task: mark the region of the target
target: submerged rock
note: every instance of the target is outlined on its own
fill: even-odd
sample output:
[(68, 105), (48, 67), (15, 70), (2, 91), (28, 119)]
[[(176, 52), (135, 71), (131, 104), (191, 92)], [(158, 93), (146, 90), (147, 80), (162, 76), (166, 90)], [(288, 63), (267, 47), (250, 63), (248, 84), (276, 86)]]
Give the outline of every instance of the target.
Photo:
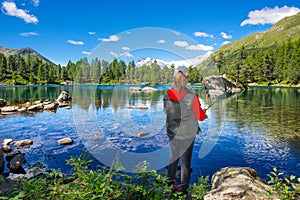
[(145, 110), (143, 109), (148, 109), (148, 106), (141, 104), (142, 105), (134, 106), (129, 106), (126, 108), (133, 109), (140, 109)]
[(26, 160), (23, 154), (17, 154), (17, 155), (13, 157), (11, 161), (9, 163), (8, 167), (9, 169), (14, 171), (20, 168), (22, 164), (26, 163)]
[(18, 148), (27, 147), (28, 147), (33, 144), (33, 140), (28, 139), (24, 139), (26, 140), (22, 140), (13, 142), (11, 143)]
[(58, 140), (58, 144), (63, 145), (68, 145), (73, 144), (73, 140), (72, 139), (68, 137), (69, 138), (65, 138)]
[[(211, 191), (206, 194), (204, 198), (206, 200), (226, 199), (231, 200), (239, 200), (266, 199), (269, 193), (272, 189), (272, 187), (266, 184), (264, 180), (258, 177), (257, 173), (254, 169), (246, 167), (227, 167), (221, 169), (215, 173), (212, 177), (212, 186)], [(274, 195), (273, 193), (274, 199), (278, 199)]]
[(141, 132), (135, 135), (136, 138), (140, 138), (148, 135), (150, 133), (145, 132)]
[(17, 155), (21, 154), (21, 151), (15, 151), (11, 152), (7, 154), (5, 159), (6, 159), (7, 162), (9, 162)]
[(99, 141), (99, 137), (98, 134), (95, 134), (93, 138), (93, 139), (95, 142)]

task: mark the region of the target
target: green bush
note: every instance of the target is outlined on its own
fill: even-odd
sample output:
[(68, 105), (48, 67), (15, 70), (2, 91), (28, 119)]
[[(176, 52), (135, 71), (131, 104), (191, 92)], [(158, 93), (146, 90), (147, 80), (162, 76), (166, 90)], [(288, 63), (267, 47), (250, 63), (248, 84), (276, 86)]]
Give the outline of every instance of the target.
[[(173, 186), (169, 184), (168, 178), (158, 173), (154, 170), (148, 171), (147, 169), (148, 163), (145, 161), (136, 165), (134, 174), (128, 174), (120, 172), (123, 168), (117, 157), (113, 162), (111, 167), (106, 167), (98, 166), (99, 170), (91, 170), (92, 159), (89, 159), (87, 155), (82, 154), (78, 157), (71, 157), (66, 163), (71, 166), (73, 171), (72, 175), (66, 176), (59, 170), (52, 169), (48, 172), (43, 172), (43, 174), (37, 175), (33, 178), (21, 178), (16, 181), (14, 189), (3, 193), (1, 199), (77, 199), (93, 199), (110, 200), (114, 199), (123, 200), (134, 200), (149, 199), (157, 200), (166, 199), (170, 200), (175, 199), (185, 199), (186, 197), (180, 192), (174, 190)], [(194, 199), (203, 199), (204, 194), (206, 193), (208, 177), (201, 179), (200, 185), (193, 185), (191, 191), (195, 192), (196, 195)]]
[(281, 200), (290, 200), (299, 199), (300, 195), (300, 185), (295, 183), (296, 177), (293, 175), (292, 174), (289, 178), (283, 177), (284, 173), (280, 172), (278, 172), (276, 167), (274, 167), (272, 172), (269, 174), (268, 175), (270, 179), (268, 182), (268, 184), (272, 186), (272, 191), (270, 191), (271, 194), (275, 193), (278, 194)]

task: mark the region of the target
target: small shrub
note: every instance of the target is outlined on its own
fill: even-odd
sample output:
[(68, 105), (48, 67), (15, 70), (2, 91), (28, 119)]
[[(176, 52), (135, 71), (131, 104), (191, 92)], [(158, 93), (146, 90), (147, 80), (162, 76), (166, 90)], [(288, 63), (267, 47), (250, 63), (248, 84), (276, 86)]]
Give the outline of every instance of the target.
[(192, 186), (191, 190), (192, 196), (193, 199), (198, 200), (203, 200), (206, 193), (209, 191), (210, 187), (209, 180), (209, 176), (203, 177), (202, 175), (199, 179), (198, 177), (198, 184), (194, 183)]
[(292, 175), (288, 178), (283, 178), (284, 173), (280, 172), (278, 172), (276, 167), (274, 167), (272, 172), (269, 174), (268, 175), (270, 179), (268, 182), (268, 184), (272, 186), (273, 190), (274, 191), (270, 191), (271, 194), (276, 193), (280, 196), (280, 199), (285, 200), (290, 200), (299, 199), (300, 197), (300, 185), (295, 183), (296, 177), (293, 175)]

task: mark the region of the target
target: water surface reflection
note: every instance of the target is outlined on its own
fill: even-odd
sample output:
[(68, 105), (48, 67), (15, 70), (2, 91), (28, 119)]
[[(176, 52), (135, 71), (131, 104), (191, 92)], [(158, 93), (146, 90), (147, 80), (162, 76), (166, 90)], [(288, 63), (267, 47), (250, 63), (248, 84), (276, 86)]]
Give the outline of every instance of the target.
[[(105, 164), (110, 165), (115, 155), (119, 156), (129, 172), (137, 162), (146, 159), (150, 164), (149, 168), (157, 169), (162, 168), (168, 161), (168, 142), (165, 132), (165, 118), (162, 99), (169, 86), (160, 86), (157, 92), (151, 93), (129, 93), (129, 86), (103, 86), (43, 87), (0, 87), (0, 97), (12, 102), (24, 103), (30, 99), (46, 99), (55, 100), (62, 90), (68, 90), (73, 98), (71, 110), (60, 109), (54, 114), (43, 112), (31, 116), (18, 114), (9, 116), (2, 116), (0, 120), (0, 131), (1, 139), (10, 138), (16, 140), (30, 138), (35, 142), (29, 149), (24, 149), (28, 161), (26, 165), (39, 161), (46, 163), (48, 167), (61, 168), (67, 172), (71, 171), (65, 163), (65, 159), (78, 155), (80, 151), (91, 152), (95, 158)], [(299, 115), (300, 108), (299, 89), (295, 88), (254, 88), (242, 93), (218, 100), (208, 111), (208, 119), (199, 123), (202, 130), (197, 136), (193, 155), (192, 166), (193, 170), (192, 177), (193, 183), (201, 175), (211, 175), (221, 167), (230, 166), (247, 166), (256, 169), (261, 177), (267, 179), (267, 175), (275, 166), (289, 175), (293, 174), (299, 177), (300, 173), (300, 150)], [(206, 107), (216, 100), (204, 95), (201, 88), (192, 89), (199, 94), (201, 104)], [(75, 140), (73, 146), (59, 146), (56, 141), (63, 137), (71, 137)], [(129, 105), (142, 105), (148, 106), (147, 110), (127, 109)], [(143, 138), (135, 138), (135, 134), (142, 131), (149, 132), (149, 135)], [(93, 138), (96, 133), (100, 137), (96, 143)]]

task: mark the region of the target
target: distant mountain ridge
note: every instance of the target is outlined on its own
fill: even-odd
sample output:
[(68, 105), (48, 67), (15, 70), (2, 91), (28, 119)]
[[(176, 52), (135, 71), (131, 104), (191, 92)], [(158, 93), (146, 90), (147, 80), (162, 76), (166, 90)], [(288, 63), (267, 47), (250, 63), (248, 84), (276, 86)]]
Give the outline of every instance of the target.
[(170, 61), (166, 61), (159, 59), (155, 59), (148, 57), (142, 59), (136, 62), (135, 66), (139, 67), (145, 64), (146, 65), (150, 65), (154, 63), (155, 62), (161, 67), (169, 67), (172, 65), (176, 66), (174, 67), (183, 66), (187, 67), (191, 66), (195, 66), (199, 64), (209, 57), (209, 56), (212, 52), (210, 51), (206, 53), (197, 57), (185, 60)]
[(6, 48), (2, 46), (0, 46), (0, 53), (1, 53), (5, 56), (17, 56), (19, 55), (23, 57), (24, 56), (30, 55), (35, 57), (41, 60), (45, 63), (49, 63), (54, 64), (54, 63), (45, 57), (40, 54), (36, 51), (28, 47), (19, 49)]

